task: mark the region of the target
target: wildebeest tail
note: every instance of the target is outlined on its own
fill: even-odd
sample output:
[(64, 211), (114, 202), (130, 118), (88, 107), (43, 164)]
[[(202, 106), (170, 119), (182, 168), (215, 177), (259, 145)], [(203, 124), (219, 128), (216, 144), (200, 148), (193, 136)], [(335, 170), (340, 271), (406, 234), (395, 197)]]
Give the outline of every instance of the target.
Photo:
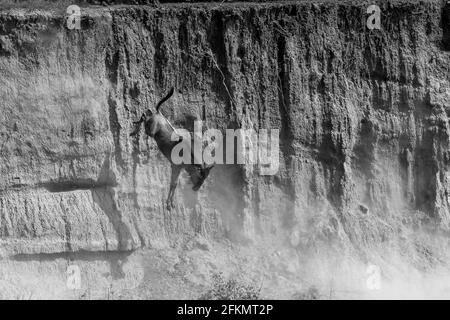
[(172, 87), (167, 94), (163, 99), (159, 101), (156, 107), (156, 111), (159, 112), (159, 110), (162, 104), (166, 101), (172, 96), (174, 92), (174, 88)]

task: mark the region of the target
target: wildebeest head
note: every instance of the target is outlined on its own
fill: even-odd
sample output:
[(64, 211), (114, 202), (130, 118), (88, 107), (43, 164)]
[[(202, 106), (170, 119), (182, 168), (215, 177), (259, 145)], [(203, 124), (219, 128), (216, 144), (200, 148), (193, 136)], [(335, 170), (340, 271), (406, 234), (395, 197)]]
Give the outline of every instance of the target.
[(174, 88), (172, 87), (166, 95), (165, 97), (160, 100), (157, 104), (155, 108), (155, 112), (153, 112), (150, 108), (145, 111), (141, 116), (141, 117), (138, 121), (134, 122), (133, 122), (135, 126), (135, 130), (129, 135), (131, 136), (135, 136), (139, 131), (142, 123), (144, 122), (146, 128), (152, 128), (153, 126), (153, 122), (158, 121), (154, 119), (156, 114), (160, 114), (160, 109), (163, 103), (169, 99), (173, 94), (174, 92)]

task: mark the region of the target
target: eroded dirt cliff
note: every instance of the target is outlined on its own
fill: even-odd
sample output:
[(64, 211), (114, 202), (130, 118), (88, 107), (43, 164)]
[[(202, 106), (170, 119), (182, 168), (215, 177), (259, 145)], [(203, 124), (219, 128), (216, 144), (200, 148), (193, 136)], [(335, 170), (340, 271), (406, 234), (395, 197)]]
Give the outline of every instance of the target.
[[(0, 12), (0, 239), (5, 288), (36, 286), (49, 277), (62, 288), (47, 296), (62, 294), (67, 260), (83, 265), (83, 272), (106, 284), (99, 270), (108, 270), (114, 279), (127, 279), (122, 263), (128, 259), (144, 269), (153, 253), (165, 262), (154, 270), (169, 269), (181, 276), (180, 285), (206, 283), (209, 273), (236, 266), (264, 279), (268, 287), (282, 286), (293, 276), (303, 288), (312, 284), (311, 269), (333, 290), (339, 290), (325, 274), (334, 274), (328, 266), (339, 264), (344, 270), (358, 264), (357, 286), (364, 282), (366, 263), (379, 263), (388, 279), (391, 269), (420, 270), (437, 267), (447, 269), (446, 243), (450, 223), (449, 198), (449, 53), (450, 7), (439, 1), (380, 2), (382, 30), (369, 30), (366, 25), (368, 3), (319, 1), (287, 2), (270, 3), (167, 4), (139, 6), (82, 7), (81, 30), (68, 30), (64, 15), (50, 10), (10, 9)], [(174, 210), (166, 211), (165, 200), (169, 188), (170, 168), (153, 141), (141, 133), (138, 138), (131, 138), (132, 124), (148, 106), (154, 106), (171, 85), (177, 90), (162, 112), (178, 127), (188, 127), (193, 119), (203, 119), (209, 128), (275, 128), (280, 130), (280, 169), (275, 176), (260, 176), (253, 166), (217, 165), (201, 191), (195, 194), (185, 178), (180, 181)], [(405, 267), (386, 262), (388, 256), (405, 263)], [(172, 292), (175, 297), (193, 293)], [(145, 280), (155, 274), (145, 270)], [(140, 278), (135, 269), (130, 276)]]

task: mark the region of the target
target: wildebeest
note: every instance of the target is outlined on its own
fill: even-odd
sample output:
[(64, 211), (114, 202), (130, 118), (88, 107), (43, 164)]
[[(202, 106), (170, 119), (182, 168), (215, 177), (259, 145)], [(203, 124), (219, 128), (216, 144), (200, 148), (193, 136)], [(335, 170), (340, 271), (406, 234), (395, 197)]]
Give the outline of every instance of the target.
[[(204, 182), (213, 166), (207, 166), (204, 164), (174, 164), (171, 158), (172, 151), (175, 146), (183, 141), (183, 137), (178, 134), (178, 140), (173, 141), (171, 136), (175, 133), (177, 135), (176, 131), (167, 119), (161, 114), (160, 109), (163, 103), (169, 99), (174, 94), (174, 88), (171, 88), (167, 95), (162, 99), (160, 100), (156, 106), (156, 112), (153, 112), (149, 109), (146, 110), (138, 121), (134, 122), (135, 129), (129, 136), (134, 136), (139, 133), (141, 125), (144, 122), (145, 131), (147, 135), (153, 137), (157, 144), (159, 149), (163, 154), (171, 163), (171, 179), (169, 192), (166, 204), (168, 210), (174, 207), (173, 198), (181, 170), (183, 169), (188, 173), (193, 184), (193, 190), (198, 191)], [(193, 155), (191, 151), (191, 155), (193, 159)]]

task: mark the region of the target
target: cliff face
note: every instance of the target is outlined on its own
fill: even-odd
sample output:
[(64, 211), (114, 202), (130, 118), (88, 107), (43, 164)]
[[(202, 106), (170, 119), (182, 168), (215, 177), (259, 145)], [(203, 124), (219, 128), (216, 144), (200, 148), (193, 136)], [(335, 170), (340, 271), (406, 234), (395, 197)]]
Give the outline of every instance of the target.
[[(222, 4), (90, 7), (82, 8), (81, 30), (67, 30), (64, 18), (49, 11), (34, 12), (17, 10), (3, 11), (0, 16), (0, 251), (6, 261), (18, 255), (23, 257), (70, 252), (94, 252), (131, 251), (142, 247), (157, 248), (173, 247), (198, 234), (214, 240), (228, 239), (237, 244), (249, 246), (268, 239), (297, 250), (311, 247), (311, 242), (344, 243), (353, 250), (392, 240), (420, 223), (446, 231), (450, 227), (449, 194), (449, 51), (450, 10), (439, 1), (380, 3), (382, 30), (369, 30), (366, 26), (366, 5), (329, 2)], [(194, 193), (184, 176), (176, 193), (176, 208), (169, 212), (165, 208), (170, 176), (170, 166), (157, 149), (155, 142), (141, 133), (138, 138), (131, 138), (132, 124), (147, 107), (153, 107), (171, 85), (176, 87), (176, 94), (162, 109), (176, 127), (189, 127), (193, 119), (203, 119), (209, 128), (280, 129), (280, 169), (275, 176), (259, 176), (253, 166), (217, 165), (199, 193)]]

